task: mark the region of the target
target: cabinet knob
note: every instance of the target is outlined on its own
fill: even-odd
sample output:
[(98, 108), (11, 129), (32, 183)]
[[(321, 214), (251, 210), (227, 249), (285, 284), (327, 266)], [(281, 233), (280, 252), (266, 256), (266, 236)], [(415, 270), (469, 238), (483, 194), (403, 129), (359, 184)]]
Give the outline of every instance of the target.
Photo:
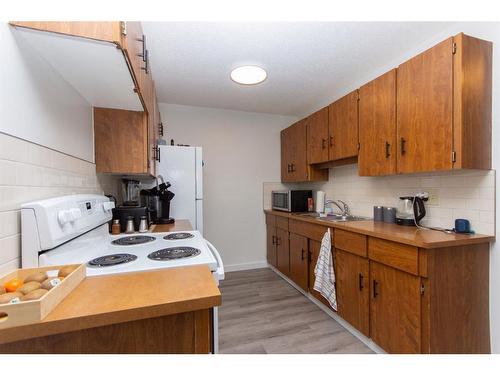
[(390, 145), (386, 140), (385, 145), (385, 157), (388, 158), (390, 157)]
[(333, 141), (334, 137), (332, 136), (329, 137), (330, 140), (329, 145), (332, 146), (333, 146)]

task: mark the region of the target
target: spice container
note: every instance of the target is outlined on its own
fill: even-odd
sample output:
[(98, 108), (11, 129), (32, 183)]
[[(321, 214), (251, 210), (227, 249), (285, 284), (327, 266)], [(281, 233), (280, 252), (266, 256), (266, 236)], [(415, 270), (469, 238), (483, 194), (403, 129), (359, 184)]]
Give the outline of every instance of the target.
[(132, 216), (128, 216), (127, 219), (126, 224), (126, 228), (125, 232), (126, 234), (130, 234), (135, 233), (134, 221), (134, 217)]
[(121, 230), (120, 225), (120, 221), (118, 219), (114, 219), (112, 223), (111, 229), (111, 233), (114, 235), (120, 234)]
[(147, 216), (141, 216), (140, 218), (139, 233), (144, 233), (148, 232)]

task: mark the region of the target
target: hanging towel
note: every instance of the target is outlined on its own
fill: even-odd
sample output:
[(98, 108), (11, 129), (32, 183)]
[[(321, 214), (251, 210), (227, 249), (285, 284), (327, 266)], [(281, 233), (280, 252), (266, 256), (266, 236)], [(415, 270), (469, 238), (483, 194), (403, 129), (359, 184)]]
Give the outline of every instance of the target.
[(314, 270), (315, 278), (313, 289), (319, 292), (330, 304), (335, 311), (337, 311), (337, 305), (335, 283), (335, 276), (333, 264), (333, 258), (331, 248), (331, 238), (330, 229), (324, 234), (321, 244), (321, 247), (316, 265)]

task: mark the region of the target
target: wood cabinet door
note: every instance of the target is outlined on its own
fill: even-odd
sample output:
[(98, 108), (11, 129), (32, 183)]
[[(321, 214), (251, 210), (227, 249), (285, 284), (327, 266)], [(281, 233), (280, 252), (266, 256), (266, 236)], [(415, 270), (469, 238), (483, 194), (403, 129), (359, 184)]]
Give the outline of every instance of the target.
[(280, 135), (281, 137), (281, 182), (293, 182), (293, 176), (291, 170), (291, 156), (293, 153), (293, 148), (294, 144), (293, 139), (293, 131), (292, 126), (282, 130)]
[(143, 34), (142, 28), (140, 22), (126, 22), (127, 33), (125, 38), (126, 42), (124, 47), (130, 63), (136, 82), (136, 88), (140, 91), (141, 84), (140, 80), (142, 75), (141, 70), (142, 64), (144, 63), (143, 58), (144, 51)]
[(323, 297), (322, 297), (320, 293), (313, 289), (315, 280), (315, 276), (314, 271), (318, 259), (321, 246), (321, 242), (309, 239), (309, 249), (308, 253), (309, 269), (309, 275), (308, 279), (309, 283), (308, 288), (310, 294), (329, 308), (332, 309), (328, 301)]
[(337, 160), (352, 157), (358, 155), (358, 92), (356, 90), (336, 101), (329, 106), (329, 118), (328, 125), (329, 129), (328, 136), (329, 160)]
[(308, 181), (309, 176), (308, 175), (307, 152), (307, 136), (306, 121), (302, 120), (292, 126), (291, 131), (291, 137), (290, 141), (292, 145), (290, 150), (291, 152), (290, 158), (291, 162), (291, 169), (292, 181), (297, 182)]
[(307, 238), (294, 233), (290, 233), (290, 278), (299, 286), (305, 291), (307, 291), (308, 285), (308, 240)]
[(420, 278), (415, 276), (375, 262), (370, 262), (371, 295), (370, 300), (370, 337), (385, 350), (390, 353), (421, 353), (421, 309)]
[(94, 124), (95, 150), (96, 172), (102, 173), (141, 174), (146, 174), (148, 170), (147, 165), (147, 123), (146, 114), (142, 112), (105, 108), (94, 108)]
[(359, 175), (364, 176), (374, 176), (396, 174), (396, 68), (387, 73), (366, 84), (359, 89), (359, 140), (360, 146), (358, 159), (359, 167)]
[(267, 233), (267, 252), (266, 250), (268, 264), (270, 264), (275, 267), (277, 267), (276, 243), (276, 227), (271, 225), (266, 225)]
[(321, 163), (328, 161), (329, 156), (328, 153), (328, 107), (326, 107), (312, 114), (306, 119), (307, 129), (307, 160), (309, 164)]
[(450, 38), (400, 65), (397, 74), (397, 116), (398, 148), (397, 169), (399, 173), (403, 173), (444, 170), (452, 169), (453, 131), (453, 39)]
[(287, 276), (289, 276), (290, 264), (289, 241), (289, 233), (285, 230), (277, 227), (276, 232), (276, 239), (277, 247), (276, 245), (277, 251), (276, 250), (277, 258), (277, 269), (281, 272)]
[(365, 335), (369, 337), (369, 260), (364, 258), (336, 249), (336, 287), (338, 310), (338, 314)]

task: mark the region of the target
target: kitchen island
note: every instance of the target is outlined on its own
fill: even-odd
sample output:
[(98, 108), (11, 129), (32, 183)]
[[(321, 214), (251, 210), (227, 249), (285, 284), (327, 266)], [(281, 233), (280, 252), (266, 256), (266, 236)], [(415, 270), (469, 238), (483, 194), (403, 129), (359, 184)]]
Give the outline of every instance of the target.
[(208, 267), (204, 265), (87, 278), (43, 320), (39, 323), (0, 330), (0, 353), (208, 353), (212, 351), (212, 308), (221, 304), (221, 295)]

